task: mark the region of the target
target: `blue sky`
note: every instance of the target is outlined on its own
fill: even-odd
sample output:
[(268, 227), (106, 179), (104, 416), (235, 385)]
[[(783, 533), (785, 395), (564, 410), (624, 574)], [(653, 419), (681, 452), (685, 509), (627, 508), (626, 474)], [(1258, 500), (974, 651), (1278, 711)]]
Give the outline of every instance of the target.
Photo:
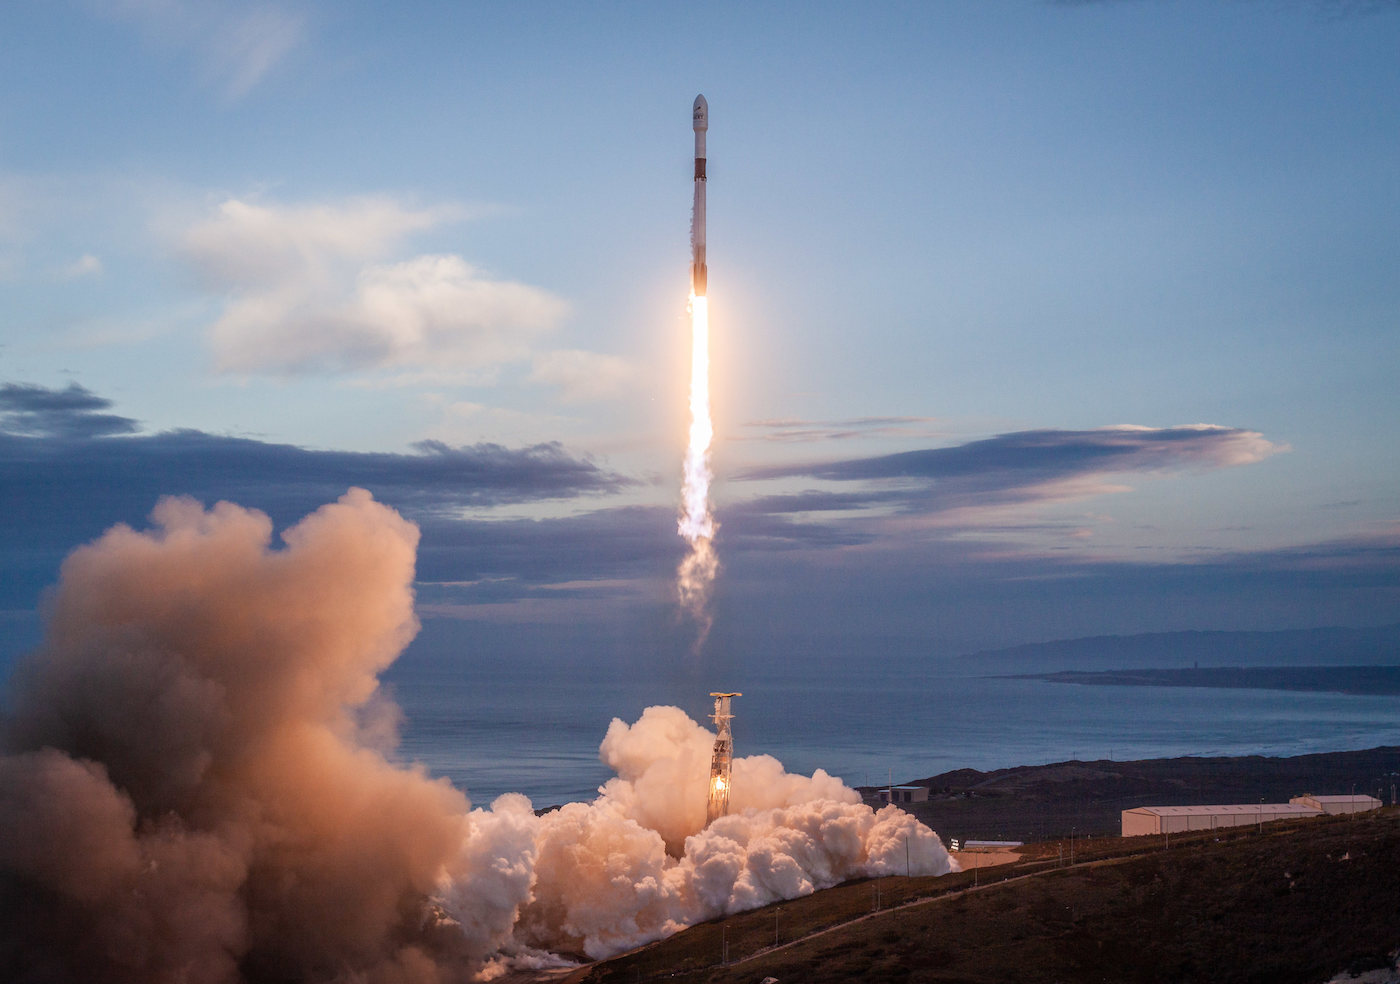
[(1400, 455), (1396, 455), (1400, 217), (1400, 5), (1386, 2), (939, 2), (874, 4), (533, 4), (55, 0), (0, 8), (0, 485), (10, 519), (0, 539), (0, 605), (19, 640), (33, 638), (38, 602), (65, 552), (118, 520), (140, 524), (162, 493), (241, 501), (286, 523), (357, 484), (422, 524), (419, 600), (434, 639), (600, 656), (619, 649), (680, 657), (687, 647), (670, 598), (686, 394), (690, 100), (709, 98), (709, 245), (720, 573), (711, 649), (856, 652), (873, 645), (940, 654), (1092, 633), (1392, 623), (1400, 612)]

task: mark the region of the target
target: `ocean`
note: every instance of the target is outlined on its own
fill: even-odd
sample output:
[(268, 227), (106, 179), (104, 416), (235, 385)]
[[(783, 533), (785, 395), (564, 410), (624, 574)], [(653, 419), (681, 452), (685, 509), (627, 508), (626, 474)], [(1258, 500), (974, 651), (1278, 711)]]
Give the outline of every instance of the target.
[(735, 756), (772, 754), (791, 772), (809, 774), (819, 767), (855, 786), (909, 781), (964, 767), (982, 770), (1072, 760), (1239, 755), (1285, 756), (1400, 744), (1400, 696), (1367, 696), (1269, 690), (1077, 685), (991, 675), (1075, 667), (978, 664), (954, 660), (812, 659), (765, 666), (727, 666), (720, 672), (693, 664), (582, 663), (516, 656), (501, 662), (424, 657), (410, 649), (384, 677), (405, 715), (398, 755), (450, 780), (481, 806), (506, 792), (525, 793), (537, 807), (591, 798), (610, 774), (596, 753), (613, 717), (631, 723), (650, 705), (674, 704), (708, 727), (712, 689), (742, 691), (734, 701)]

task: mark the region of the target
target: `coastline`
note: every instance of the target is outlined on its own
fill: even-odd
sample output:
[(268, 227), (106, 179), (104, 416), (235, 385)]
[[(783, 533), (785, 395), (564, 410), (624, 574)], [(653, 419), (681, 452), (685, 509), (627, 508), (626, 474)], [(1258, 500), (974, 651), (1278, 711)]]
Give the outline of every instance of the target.
[(1367, 666), (1290, 666), (1155, 668), (1082, 671), (1069, 670), (1044, 673), (1007, 675), (1001, 679), (1036, 680), (1066, 684), (1150, 687), (1192, 687), (1216, 689), (1252, 689), (1344, 694), (1354, 696), (1391, 696), (1400, 694), (1400, 665), (1371, 665)]

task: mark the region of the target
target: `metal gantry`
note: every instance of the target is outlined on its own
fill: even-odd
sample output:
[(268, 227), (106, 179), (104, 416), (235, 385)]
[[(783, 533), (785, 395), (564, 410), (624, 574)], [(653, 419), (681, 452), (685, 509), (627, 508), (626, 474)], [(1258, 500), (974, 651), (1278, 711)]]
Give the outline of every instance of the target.
[(730, 699), (743, 694), (737, 692), (727, 693), (713, 693), (709, 694), (715, 699), (713, 719), (717, 734), (713, 752), (708, 794), (706, 825), (727, 814), (729, 807), (732, 767), (732, 744)]

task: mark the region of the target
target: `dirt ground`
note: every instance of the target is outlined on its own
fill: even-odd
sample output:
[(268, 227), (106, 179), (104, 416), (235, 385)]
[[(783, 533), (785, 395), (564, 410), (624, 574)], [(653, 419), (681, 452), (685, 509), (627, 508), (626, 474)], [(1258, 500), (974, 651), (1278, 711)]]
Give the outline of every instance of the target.
[(962, 871), (967, 871), (976, 868), (984, 868), (1013, 863), (1019, 860), (1021, 856), (1019, 852), (1011, 850), (985, 851), (967, 850), (953, 854)]

